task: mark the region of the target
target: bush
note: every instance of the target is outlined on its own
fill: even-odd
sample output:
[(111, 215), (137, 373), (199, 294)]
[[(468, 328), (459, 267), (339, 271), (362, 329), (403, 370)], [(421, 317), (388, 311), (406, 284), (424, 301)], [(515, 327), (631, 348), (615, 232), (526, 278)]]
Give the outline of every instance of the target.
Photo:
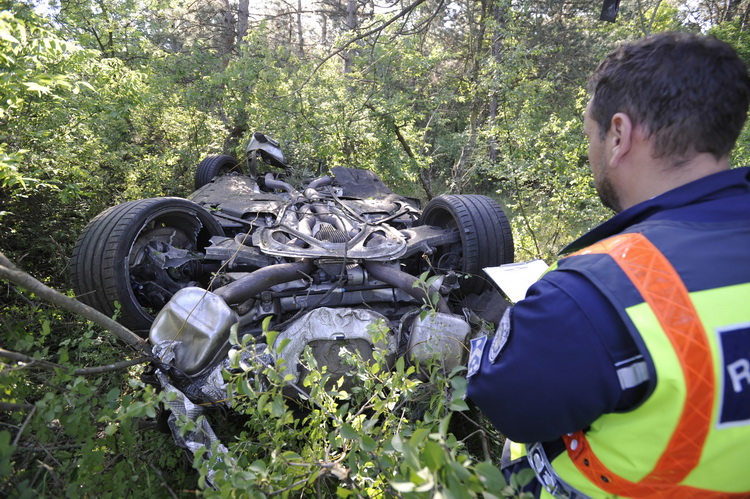
[[(270, 497), (274, 496), (363, 497), (512, 497), (523, 480), (514, 479), (514, 487), (508, 486), (496, 466), (502, 439), (463, 399), (467, 383), (460, 368), (446, 374), (437, 360), (422, 366), (409, 365), (402, 357), (390, 366), (383, 352), (375, 352), (373, 361), (366, 362), (355, 352), (341, 352), (351, 369), (350, 377), (334, 379), (307, 351), (302, 364), (307, 373), (300, 387), (293, 386), (283, 364), (235, 363), (231, 372), (225, 373), (232, 410), (207, 413), (221, 441), (195, 451), (191, 463), (169, 434), (153, 430), (170, 396), (140, 381), (141, 365), (97, 374), (74, 366), (108, 365), (123, 359), (123, 348), (106, 333), (60, 312), (43, 308), (33, 295), (8, 286), (5, 293), (14, 297), (2, 309), (4, 334), (14, 352), (3, 350), (0, 377), (3, 394), (0, 433), (0, 494), (11, 497), (68, 496), (120, 497), (127, 494), (161, 497), (200, 493), (209, 497)], [(178, 425), (181, 435), (195, 429), (198, 422), (181, 418)], [(247, 342), (237, 346), (242, 352), (264, 348)], [(385, 327), (377, 325), (372, 334), (385, 335)]]

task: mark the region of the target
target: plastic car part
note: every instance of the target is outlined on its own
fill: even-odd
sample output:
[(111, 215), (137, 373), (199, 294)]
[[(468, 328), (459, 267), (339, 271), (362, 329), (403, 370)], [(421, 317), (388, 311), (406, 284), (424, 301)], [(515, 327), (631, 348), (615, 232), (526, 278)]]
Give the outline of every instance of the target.
[(411, 327), (408, 345), (408, 351), (412, 361), (425, 361), (437, 357), (442, 363), (447, 373), (460, 365), (466, 350), (464, 345), (471, 330), (470, 326), (463, 317), (442, 313), (428, 313), (416, 318)]
[(117, 301), (120, 306), (120, 322), (145, 338), (156, 314), (179, 289), (191, 285), (206, 285), (210, 270), (202, 266), (203, 251), (212, 236), (223, 236), (223, 230), (217, 221), (202, 207), (185, 199), (165, 197), (132, 201), (121, 204), (104, 211), (90, 222), (79, 237), (71, 259), (71, 279), (73, 289), (80, 301), (110, 316), (114, 315)]
[(502, 208), (491, 198), (481, 195), (446, 195), (434, 198), (426, 205), (418, 223), (422, 225), (431, 225), (443, 228), (457, 228), (461, 237), (461, 244), (452, 244), (438, 248), (435, 254), (431, 256), (432, 266), (438, 273), (445, 273), (452, 270), (467, 276), (469, 280), (460, 287), (463, 293), (480, 293), (492, 285), (482, 276), (482, 268), (514, 262), (514, 248), (510, 224)]
[(223, 360), (230, 346), (229, 340), (231, 327), (239, 322), (239, 317), (220, 297), (204, 289), (195, 287), (187, 287), (178, 291), (156, 317), (149, 333), (149, 339), (152, 345), (168, 344), (167, 348), (174, 349), (175, 365), (183, 373), (189, 376), (198, 374), (206, 368)]
[(264, 162), (280, 168), (289, 169), (285, 162), (285, 158), (278, 142), (264, 134), (256, 131), (253, 135), (246, 148), (246, 152), (248, 157), (250, 172), (254, 177), (258, 174), (257, 163), (257, 158), (260, 155)]

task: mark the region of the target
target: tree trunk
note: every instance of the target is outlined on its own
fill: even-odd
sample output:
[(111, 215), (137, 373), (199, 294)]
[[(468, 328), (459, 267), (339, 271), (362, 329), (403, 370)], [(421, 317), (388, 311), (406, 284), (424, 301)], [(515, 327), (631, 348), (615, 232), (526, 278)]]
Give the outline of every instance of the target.
[(303, 36), (302, 13), (302, 0), (298, 0), (297, 5), (297, 11), (296, 16), (297, 24), (298, 46), (298, 54), (301, 59), (304, 57), (304, 41)]
[[(346, 21), (345, 21), (347, 30), (353, 35), (357, 27), (357, 0), (347, 0), (346, 15)], [(352, 70), (352, 56), (354, 52), (354, 49), (348, 49), (343, 53), (344, 61), (344, 73), (349, 74)]]
[[(496, 124), (499, 106), (501, 70), (503, 39), (507, 21), (507, 3), (502, 4), (495, 2), (492, 8), (494, 23), (494, 34), (492, 42), (492, 58), (495, 65), (495, 71), (493, 75), (493, 84), (491, 97), (489, 107), (489, 123), (494, 128)], [(497, 159), (497, 144), (493, 131), (490, 135), (488, 155), (490, 160), (494, 163)]]
[(469, 72), (469, 79), (473, 88), (469, 122), (468, 139), (462, 150), (460, 157), (453, 167), (452, 180), (450, 185), (451, 193), (462, 193), (467, 177), (467, 166), (476, 144), (479, 123), (480, 111), (484, 104), (484, 100), (479, 91), (479, 83), (481, 56), (484, 50), (486, 16), (490, 0), (481, 0), (479, 19), (470, 25), (478, 25), (477, 33), (472, 33), (469, 42), (470, 46), (471, 64)]
[(249, 0), (239, 0), (237, 23), (237, 46), (246, 38), (248, 28), (249, 12)]
[(228, 54), (234, 49), (236, 38), (236, 24), (233, 12), (228, 0), (219, 0), (218, 4), (221, 17), (221, 29), (219, 33), (219, 49), (221, 54), (224, 55)]

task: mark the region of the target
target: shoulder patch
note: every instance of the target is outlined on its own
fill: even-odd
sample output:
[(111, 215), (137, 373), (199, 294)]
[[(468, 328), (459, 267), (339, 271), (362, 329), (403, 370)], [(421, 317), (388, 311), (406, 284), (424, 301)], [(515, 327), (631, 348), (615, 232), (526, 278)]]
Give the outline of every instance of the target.
[(489, 361), (494, 364), (496, 360), (506, 345), (510, 336), (511, 330), (511, 313), (512, 307), (508, 307), (505, 311), (501, 319), (495, 335), (492, 342), (489, 353)]
[(478, 372), (480, 368), (484, 349), (487, 342), (487, 336), (480, 336), (470, 341), (471, 346), (468, 364), (467, 378), (472, 376)]

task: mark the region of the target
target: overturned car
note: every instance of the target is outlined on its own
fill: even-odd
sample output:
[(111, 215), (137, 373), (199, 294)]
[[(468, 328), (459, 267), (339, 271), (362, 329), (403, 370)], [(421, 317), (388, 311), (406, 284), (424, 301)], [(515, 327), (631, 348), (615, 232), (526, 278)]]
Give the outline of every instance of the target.
[[(168, 197), (129, 201), (104, 211), (88, 224), (79, 238), (71, 260), (72, 285), (79, 300), (111, 316), (149, 340), (162, 363), (160, 382), (168, 386), (178, 376), (182, 388), (194, 402), (221, 396), (209, 380), (227, 361), (230, 333), (240, 339), (249, 335), (263, 343), (265, 330), (279, 331), (274, 342), (287, 345), (278, 353), (295, 374), (302, 351), (308, 346), (319, 364), (343, 375), (347, 368), (338, 358), (342, 345), (367, 357), (374, 347), (369, 326), (380, 321), (388, 327), (387, 352), (413, 360), (440, 355), (449, 369), (461, 363), (466, 350), (462, 345), (483, 324), (498, 322), (504, 301), (483, 274), (482, 269), (512, 262), (514, 250), (510, 227), (502, 208), (489, 197), (478, 195), (449, 195), (432, 198), (422, 210), (417, 200), (394, 194), (373, 172), (340, 166), (298, 188), (285, 181), (289, 169), (276, 142), (256, 131), (248, 147), (246, 161), (241, 163), (227, 155), (210, 156), (200, 163), (195, 176), (196, 190), (187, 199)], [(277, 170), (259, 175), (262, 164)]]

